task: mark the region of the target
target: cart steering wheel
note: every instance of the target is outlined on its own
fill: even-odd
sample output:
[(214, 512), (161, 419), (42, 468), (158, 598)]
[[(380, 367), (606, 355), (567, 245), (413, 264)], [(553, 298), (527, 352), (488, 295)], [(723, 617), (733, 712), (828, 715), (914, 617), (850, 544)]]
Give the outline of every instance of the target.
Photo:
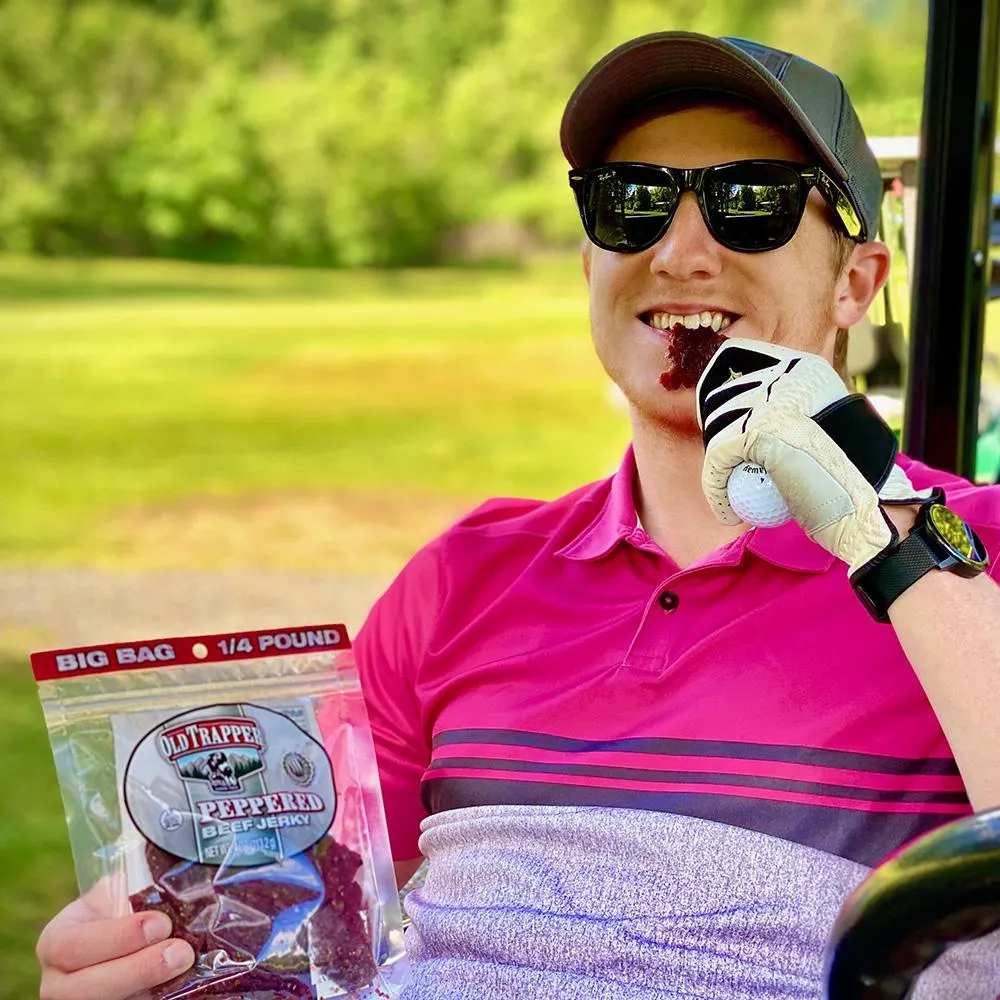
[(946, 824), (922, 837), (874, 870), (843, 904), (831, 933), (826, 952), (827, 1000), (905, 1000), (913, 995), (918, 977), (952, 944), (978, 938), (1000, 927), (1000, 808)]

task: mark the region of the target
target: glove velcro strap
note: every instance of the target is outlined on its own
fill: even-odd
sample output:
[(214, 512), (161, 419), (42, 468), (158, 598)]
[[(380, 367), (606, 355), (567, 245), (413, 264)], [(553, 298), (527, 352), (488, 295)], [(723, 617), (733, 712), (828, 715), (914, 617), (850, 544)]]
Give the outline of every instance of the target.
[(894, 434), (866, 397), (861, 394), (852, 394), (836, 401), (825, 408), (812, 418), (831, 439), (836, 443), (876, 491), (880, 489), (890, 474), (897, 451), (897, 442)]
[[(901, 541), (893, 526), (893, 542), (866, 563), (853, 572), (849, 573), (849, 579), (856, 594), (876, 622), (889, 623), (888, 608), (906, 589), (940, 563), (921, 534), (913, 532)], [(924, 504), (943, 503), (944, 491), (938, 486), (930, 491), (930, 499)]]

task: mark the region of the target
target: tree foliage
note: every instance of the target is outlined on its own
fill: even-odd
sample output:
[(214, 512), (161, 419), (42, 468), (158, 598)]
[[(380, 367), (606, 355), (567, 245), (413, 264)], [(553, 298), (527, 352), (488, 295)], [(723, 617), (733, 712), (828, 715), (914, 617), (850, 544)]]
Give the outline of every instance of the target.
[(562, 107), (584, 71), (612, 46), (639, 33), (672, 28), (748, 36), (800, 53), (838, 71), (849, 88), (870, 134), (918, 130), (927, 13), (919, 0), (715, 0), (236, 0), (0, 0), (0, 248), (49, 254), (91, 253), (357, 265), (397, 265), (440, 260), (455, 232), (503, 223), (544, 242), (569, 242), (578, 233), (557, 136)]

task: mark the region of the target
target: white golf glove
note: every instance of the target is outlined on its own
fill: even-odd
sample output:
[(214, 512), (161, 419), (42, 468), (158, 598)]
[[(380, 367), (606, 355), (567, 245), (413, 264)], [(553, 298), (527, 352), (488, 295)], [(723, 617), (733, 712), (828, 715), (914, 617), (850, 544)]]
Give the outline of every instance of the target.
[(932, 490), (916, 491), (901, 468), (895, 465), (896, 443), (893, 433), (863, 395), (849, 394), (841, 378), (822, 357), (758, 341), (732, 338), (720, 346), (696, 386), (698, 417), (706, 448), (701, 485), (714, 513), (723, 524), (741, 522), (729, 504), (727, 489), (730, 472), (745, 461), (765, 467), (792, 515), (812, 539), (846, 563), (851, 576), (899, 538), (896, 529), (882, 511), (880, 503), (908, 504), (922, 502)]

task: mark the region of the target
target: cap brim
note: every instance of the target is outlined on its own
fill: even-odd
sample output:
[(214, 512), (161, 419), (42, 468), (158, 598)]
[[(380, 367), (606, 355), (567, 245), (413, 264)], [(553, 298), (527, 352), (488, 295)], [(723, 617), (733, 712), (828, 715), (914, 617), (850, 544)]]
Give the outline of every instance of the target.
[(788, 121), (820, 158), (822, 164), (838, 181), (846, 181), (846, 170), (783, 85), (749, 55), (726, 41), (686, 32), (660, 32), (631, 40), (606, 55), (583, 79), (569, 99), (561, 123), (560, 135), (563, 152), (573, 169), (596, 164), (625, 116), (646, 102), (668, 93), (686, 90), (706, 90), (745, 98), (765, 111)]

